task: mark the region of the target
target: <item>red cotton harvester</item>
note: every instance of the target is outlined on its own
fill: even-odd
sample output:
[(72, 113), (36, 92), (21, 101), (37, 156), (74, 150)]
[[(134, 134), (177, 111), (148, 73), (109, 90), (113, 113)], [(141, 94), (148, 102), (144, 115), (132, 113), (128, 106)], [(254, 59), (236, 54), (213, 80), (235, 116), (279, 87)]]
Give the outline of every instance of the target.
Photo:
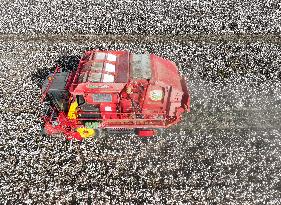
[(175, 63), (152, 54), (134, 54), (127, 51), (104, 51), (94, 50), (92, 51), (86, 51), (80, 61), (78, 67), (70, 71), (63, 71), (58, 65), (55, 71), (48, 76), (42, 87), (42, 96), (41, 100), (46, 102), (48, 109), (43, 117), (44, 123), (43, 132), (48, 135), (52, 135), (58, 133), (62, 133), (70, 140), (75, 139), (80, 140), (93, 137), (100, 134), (102, 130), (106, 130), (110, 133), (135, 133), (141, 137), (146, 137), (158, 135), (162, 129), (176, 124), (181, 120), (182, 114), (186, 111), (190, 111), (190, 98), (185, 79), (179, 73)]

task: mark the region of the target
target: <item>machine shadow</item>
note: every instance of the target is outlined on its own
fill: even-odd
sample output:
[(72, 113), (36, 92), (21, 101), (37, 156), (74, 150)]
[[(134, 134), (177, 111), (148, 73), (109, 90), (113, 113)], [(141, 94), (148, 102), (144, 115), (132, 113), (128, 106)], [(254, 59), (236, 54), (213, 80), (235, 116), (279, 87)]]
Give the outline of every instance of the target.
[(67, 56), (66, 55), (58, 58), (59, 59), (55, 61), (52, 67), (48, 67), (38, 68), (35, 72), (31, 74), (31, 78), (32, 82), (38, 86), (38, 87), (42, 88), (43, 83), (44, 81), (50, 73), (55, 71), (56, 66), (58, 66), (62, 68), (63, 70), (61, 71), (70, 71), (75, 70), (78, 66), (80, 58), (81, 57), (77, 55), (73, 55)]

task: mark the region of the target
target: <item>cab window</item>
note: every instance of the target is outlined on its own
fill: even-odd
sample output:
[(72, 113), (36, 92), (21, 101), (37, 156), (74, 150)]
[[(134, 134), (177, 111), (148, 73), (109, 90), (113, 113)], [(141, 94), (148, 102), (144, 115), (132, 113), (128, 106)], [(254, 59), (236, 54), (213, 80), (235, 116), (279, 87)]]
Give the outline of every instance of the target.
[(78, 95), (76, 96), (78, 105), (79, 106), (85, 103), (85, 99), (84, 99), (83, 95)]
[(93, 101), (96, 102), (112, 102), (112, 95), (110, 94), (93, 94)]

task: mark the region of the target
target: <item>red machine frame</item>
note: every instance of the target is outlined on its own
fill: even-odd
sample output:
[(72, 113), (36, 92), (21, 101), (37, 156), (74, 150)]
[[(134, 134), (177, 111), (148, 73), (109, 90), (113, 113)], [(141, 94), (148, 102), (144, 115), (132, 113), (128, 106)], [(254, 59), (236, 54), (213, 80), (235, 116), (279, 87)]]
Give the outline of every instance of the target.
[[(60, 111), (52, 107), (52, 113), (58, 113), (55, 123), (52, 120), (52, 114), (43, 116), (43, 120), (45, 124), (46, 133), (50, 135), (57, 133), (64, 133), (69, 140), (72, 139), (82, 140), (83, 139), (79, 133), (74, 130), (84, 126), (82, 121), (94, 121), (99, 122), (98, 128), (114, 128), (139, 129), (138, 135), (144, 137), (154, 135), (154, 129), (161, 128), (166, 128), (176, 124), (181, 120), (182, 115), (185, 111), (190, 112), (190, 98), (188, 89), (186, 85), (186, 79), (179, 74), (176, 65), (172, 62), (154, 55), (150, 54), (151, 64), (150, 62), (152, 78), (148, 81), (147, 79), (131, 79), (131, 70), (129, 67), (127, 72), (123, 71), (121, 65), (118, 72), (122, 73), (127, 76), (127, 82), (102, 82), (98, 83), (86, 82), (79, 82), (79, 76), (83, 74), (83, 70), (86, 64), (92, 65), (96, 62), (101, 62), (101, 60), (96, 60), (94, 57), (97, 51), (86, 51), (84, 55), (80, 60), (77, 70), (71, 72), (66, 82), (65, 89), (69, 91), (72, 99), (79, 95), (85, 95), (85, 99), (92, 104), (96, 103), (89, 96), (93, 94), (104, 93), (114, 93), (112, 102), (106, 103), (100, 103), (101, 112), (93, 112), (78, 110), (75, 114), (78, 116), (85, 114), (93, 114), (100, 115), (100, 118), (84, 118), (80, 117), (75, 119), (70, 119), (65, 112)], [(123, 103), (125, 108), (130, 106), (125, 104), (134, 102), (126, 101), (129, 96), (138, 100), (143, 109), (141, 111), (132, 109), (131, 112), (123, 112), (117, 109), (115, 104), (119, 103)], [(162, 89), (165, 94), (160, 102), (152, 102), (148, 96), (148, 92), (156, 88)], [(52, 75), (48, 77), (48, 83), (46, 88), (43, 93), (41, 100), (43, 102), (57, 74), (62, 71), (58, 65), (55, 71)], [(117, 56), (123, 55), (127, 56), (128, 68), (131, 64), (132, 58), (131, 54), (126, 51), (101, 51), (107, 55), (111, 54)], [(121, 64), (125, 62), (114, 62), (104, 59), (101, 63)], [(111, 73), (106, 71), (102, 71), (103, 76), (111, 74), (116, 77), (116, 73)], [(144, 87), (142, 96), (138, 90), (140, 85)], [(136, 93), (128, 94), (128, 89), (135, 90)], [(105, 111), (105, 107), (110, 107), (110, 111)], [(97, 73), (96, 69), (88, 72)], [(69, 107), (72, 101), (69, 99)]]

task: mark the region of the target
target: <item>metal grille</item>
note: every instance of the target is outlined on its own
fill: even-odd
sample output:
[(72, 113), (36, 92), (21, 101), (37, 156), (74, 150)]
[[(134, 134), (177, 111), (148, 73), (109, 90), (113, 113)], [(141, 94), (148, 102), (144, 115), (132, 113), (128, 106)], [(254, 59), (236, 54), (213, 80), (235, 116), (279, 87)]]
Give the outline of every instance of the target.
[(139, 78), (150, 79), (151, 77), (151, 65), (150, 54), (134, 54), (132, 55), (131, 64), (131, 77), (134, 78)]

